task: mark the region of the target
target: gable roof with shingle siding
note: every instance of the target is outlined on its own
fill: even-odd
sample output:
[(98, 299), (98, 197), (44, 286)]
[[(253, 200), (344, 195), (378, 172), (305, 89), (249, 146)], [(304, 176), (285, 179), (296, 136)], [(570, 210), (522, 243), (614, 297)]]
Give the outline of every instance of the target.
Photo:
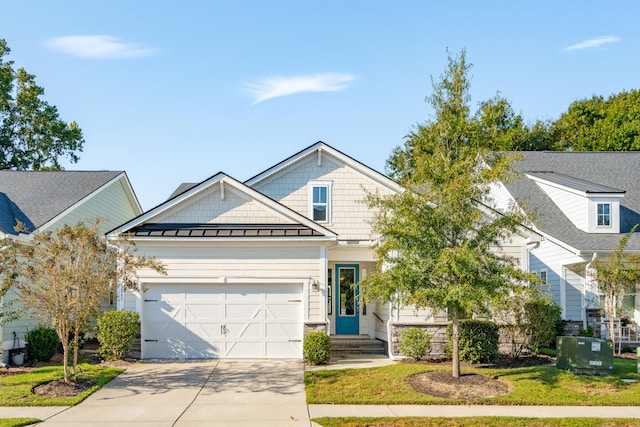
[[(505, 184), (508, 190), (531, 217), (538, 230), (582, 252), (606, 252), (616, 247), (622, 234), (630, 230), (633, 225), (640, 222), (640, 152), (542, 152), (520, 152), (524, 159), (514, 162), (513, 166), (519, 174), (519, 178)], [(574, 185), (579, 183), (587, 190), (599, 189), (608, 191), (625, 192), (624, 197), (620, 199), (621, 211), (621, 234), (609, 233), (600, 234), (590, 233), (578, 229), (542, 189), (526, 173), (538, 174), (551, 172), (574, 178)], [(640, 233), (635, 233), (628, 242), (627, 250), (640, 250)]]
[(7, 234), (15, 234), (16, 218), (28, 225), (30, 230), (38, 228), (49, 222), (123, 173), (122, 171), (24, 171), (2, 170), (0, 174), (0, 232)]

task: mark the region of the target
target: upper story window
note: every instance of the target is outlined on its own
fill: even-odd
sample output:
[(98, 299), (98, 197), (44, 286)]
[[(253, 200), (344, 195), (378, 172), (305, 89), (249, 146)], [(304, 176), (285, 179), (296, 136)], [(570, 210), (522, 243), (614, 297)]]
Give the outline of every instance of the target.
[(310, 193), (310, 217), (315, 221), (321, 223), (331, 223), (331, 181), (315, 181), (309, 183)]
[(597, 227), (611, 227), (611, 203), (597, 203)]

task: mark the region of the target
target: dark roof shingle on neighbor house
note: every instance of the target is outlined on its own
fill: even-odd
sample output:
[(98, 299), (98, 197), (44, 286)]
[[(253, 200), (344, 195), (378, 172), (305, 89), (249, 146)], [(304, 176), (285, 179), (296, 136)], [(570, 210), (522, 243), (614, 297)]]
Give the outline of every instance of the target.
[[(517, 153), (524, 157), (513, 164), (520, 177), (504, 185), (530, 216), (539, 230), (582, 251), (608, 251), (616, 247), (622, 234), (602, 234), (588, 233), (577, 228), (551, 199), (527, 174), (552, 181), (589, 194), (598, 193), (624, 193), (624, 197), (620, 198), (621, 233), (627, 233), (635, 224), (640, 223), (640, 152), (555, 152), (542, 151)], [(640, 233), (636, 232), (628, 242), (627, 249), (640, 251)]]
[(7, 234), (15, 234), (16, 219), (26, 224), (30, 232), (40, 227), (56, 217), (72, 206), (111, 181), (123, 173), (122, 171), (26, 171), (0, 170), (0, 232)]

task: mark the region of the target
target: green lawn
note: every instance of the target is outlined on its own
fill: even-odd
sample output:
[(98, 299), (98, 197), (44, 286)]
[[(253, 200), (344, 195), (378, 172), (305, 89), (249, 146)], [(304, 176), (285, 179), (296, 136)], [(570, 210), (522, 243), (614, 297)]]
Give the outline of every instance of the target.
[(312, 420), (324, 427), (438, 427), (442, 426), (451, 427), (539, 427), (547, 426), (562, 427), (595, 427), (604, 426), (609, 427), (640, 426), (640, 420), (634, 419), (613, 419), (579, 418), (540, 419), (507, 417), (480, 417), (458, 418), (436, 418), (414, 417), (390, 418), (354, 418), (320, 418)]
[(120, 374), (124, 369), (106, 367), (87, 364), (78, 364), (78, 379), (95, 381), (96, 385), (84, 392), (74, 397), (51, 397), (39, 396), (31, 392), (34, 386), (63, 378), (63, 366), (48, 366), (36, 369), (30, 372), (8, 376), (0, 378), (0, 406), (71, 406), (78, 403)]
[(493, 398), (465, 401), (434, 397), (417, 392), (406, 383), (406, 378), (417, 373), (436, 370), (451, 370), (449, 365), (439, 365), (400, 363), (379, 368), (313, 371), (305, 372), (305, 379), (308, 404), (462, 404), (541, 405), (591, 405), (596, 406), (611, 405), (615, 406), (626, 405), (634, 406), (640, 404), (640, 383), (630, 384), (622, 382), (620, 378), (626, 378), (640, 380), (635, 360), (615, 359), (614, 376), (604, 377), (577, 376), (550, 365), (510, 369), (493, 369), (463, 368), (463, 373), (476, 373), (495, 377), (510, 385), (511, 390), (508, 394)]

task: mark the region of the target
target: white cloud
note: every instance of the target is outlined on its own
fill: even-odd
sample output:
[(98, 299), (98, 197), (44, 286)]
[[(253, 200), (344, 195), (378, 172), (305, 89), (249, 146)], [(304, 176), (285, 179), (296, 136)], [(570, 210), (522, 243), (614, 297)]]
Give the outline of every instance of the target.
[(599, 37), (583, 41), (576, 44), (565, 47), (564, 50), (570, 51), (571, 50), (576, 50), (592, 48), (601, 46), (605, 44), (614, 43), (620, 40), (618, 37), (612, 36), (602, 36), (604, 37)]
[(97, 59), (116, 59), (149, 56), (155, 53), (153, 49), (137, 44), (127, 43), (118, 38), (106, 35), (72, 35), (53, 38), (46, 40), (45, 45), (52, 49), (77, 57)]
[(346, 89), (351, 81), (356, 80), (358, 77), (351, 74), (331, 73), (322, 73), (308, 76), (276, 77), (268, 77), (248, 84), (244, 87), (254, 98), (254, 105), (269, 99), (305, 92), (327, 92), (338, 91)]

